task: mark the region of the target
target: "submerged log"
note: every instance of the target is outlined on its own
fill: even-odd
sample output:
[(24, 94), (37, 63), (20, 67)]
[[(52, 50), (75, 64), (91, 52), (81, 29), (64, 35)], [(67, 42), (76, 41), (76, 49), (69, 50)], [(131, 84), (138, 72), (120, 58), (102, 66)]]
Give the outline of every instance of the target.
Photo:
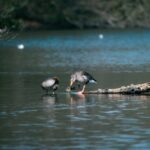
[(137, 94), (141, 95), (145, 94), (150, 95), (150, 82), (148, 83), (137, 84), (133, 84), (126, 86), (122, 86), (118, 88), (110, 89), (100, 89), (93, 91), (85, 91), (84, 94)]

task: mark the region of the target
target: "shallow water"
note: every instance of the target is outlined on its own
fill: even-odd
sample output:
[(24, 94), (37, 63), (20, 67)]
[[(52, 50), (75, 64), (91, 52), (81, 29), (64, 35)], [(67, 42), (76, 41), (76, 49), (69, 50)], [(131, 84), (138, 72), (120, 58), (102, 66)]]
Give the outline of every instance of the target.
[[(149, 82), (150, 72), (150, 30), (103, 30), (73, 31), (49, 31), (20, 33), (16, 38), (9, 40), (0, 40), (0, 131), (0, 149), (90, 149), (140, 149), (150, 149), (150, 116), (150, 96), (144, 96), (107, 95), (84, 95), (66, 94), (65, 89), (69, 83), (70, 74), (76, 70), (82, 69), (92, 74), (97, 80), (99, 84), (93, 85), (89, 85), (86, 90), (93, 90), (99, 88), (112, 88), (135, 83)], [(56, 95), (45, 95), (40, 86), (41, 81), (50, 76), (58, 76), (60, 79), (60, 87)], [(17, 45), (22, 43), (26, 47), (22, 50), (18, 49)], [(103, 39), (99, 38), (100, 33), (104, 35)]]

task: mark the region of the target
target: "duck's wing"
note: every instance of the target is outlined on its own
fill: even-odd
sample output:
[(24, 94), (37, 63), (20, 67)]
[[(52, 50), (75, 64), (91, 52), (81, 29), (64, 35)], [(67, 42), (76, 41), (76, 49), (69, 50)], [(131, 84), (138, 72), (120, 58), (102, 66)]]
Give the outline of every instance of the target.
[(44, 81), (43, 80), (42, 85), (44, 87), (51, 87), (55, 84), (55, 80), (53, 79), (48, 79)]
[(82, 75), (82, 77), (84, 81), (88, 81), (88, 77), (86, 75)]
[(92, 83), (93, 81), (93, 83), (97, 82), (95, 78), (94, 80), (94, 77), (88, 73), (87, 72), (83, 72), (83, 77), (87, 80), (88, 80)]

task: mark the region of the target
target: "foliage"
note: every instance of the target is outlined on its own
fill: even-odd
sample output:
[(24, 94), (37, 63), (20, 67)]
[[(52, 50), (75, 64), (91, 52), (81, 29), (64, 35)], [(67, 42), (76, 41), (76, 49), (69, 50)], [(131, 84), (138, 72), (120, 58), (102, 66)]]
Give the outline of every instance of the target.
[(73, 0), (23, 0), (25, 1), (19, 0), (0, 0), (0, 28), (4, 28), (7, 27), (11, 29), (20, 29), (24, 28), (28, 29), (51, 28), (99, 28), (101, 27), (106, 28), (111, 27), (115, 28), (120, 27), (118, 28), (133, 27), (150, 27), (150, 15), (149, 17), (150, 9), (150, 0), (133, 0), (135, 1), (127, 0), (125, 1), (121, 0), (79, 0), (81, 1)]

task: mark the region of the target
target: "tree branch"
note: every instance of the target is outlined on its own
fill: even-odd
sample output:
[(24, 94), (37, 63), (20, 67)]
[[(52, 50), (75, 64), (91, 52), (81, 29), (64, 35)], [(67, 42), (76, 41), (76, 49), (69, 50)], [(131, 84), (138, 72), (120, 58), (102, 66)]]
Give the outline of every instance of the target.
[(144, 94), (150, 95), (150, 81), (149, 83), (135, 84), (136, 85), (132, 84), (127, 86), (121, 86), (120, 88), (108, 89), (100, 89), (93, 91), (85, 91), (84, 94), (133, 94), (146, 95)]

